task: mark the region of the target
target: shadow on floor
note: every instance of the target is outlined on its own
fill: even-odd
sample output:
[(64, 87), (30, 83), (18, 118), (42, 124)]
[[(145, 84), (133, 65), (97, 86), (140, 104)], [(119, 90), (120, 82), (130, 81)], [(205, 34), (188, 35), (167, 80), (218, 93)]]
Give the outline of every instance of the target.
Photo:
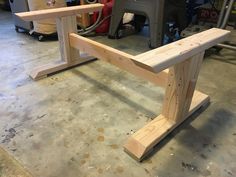
[[(144, 92), (140, 89), (134, 87), (132, 86), (134, 85), (129, 83), (136, 81), (134, 80), (127, 79), (127, 75), (126, 73), (131, 74), (126, 71), (122, 70), (120, 71), (125, 73), (126, 74), (117, 74), (117, 72), (113, 72), (111, 68), (106, 68), (106, 70), (100, 67), (100, 63), (94, 63), (95, 67), (92, 67), (90, 68), (94, 70), (92, 71), (98, 71), (96, 72), (101, 73), (105, 75), (105, 78), (107, 75), (107, 78), (116, 78), (116, 81), (120, 83), (122, 85), (126, 87), (129, 87), (130, 89), (139, 93), (150, 99), (155, 100), (153, 101), (159, 100), (163, 100), (163, 96), (165, 95), (158, 93), (158, 94), (156, 93), (160, 90), (156, 90), (150, 89), (150, 88), (146, 86), (148, 82), (149, 81), (143, 80), (141, 79), (144, 84), (143, 85), (139, 85), (139, 88), (143, 88), (147, 91)], [(159, 87), (157, 84), (156, 87)], [(157, 95), (158, 97), (158, 98), (156, 97)], [(137, 77), (139, 78), (138, 75)], [(163, 91), (164, 93), (164, 88)]]
[(139, 103), (134, 102), (128, 98), (118, 93), (114, 90), (109, 88), (110, 87), (103, 84), (96, 80), (95, 80), (81, 72), (77, 70), (73, 70), (72, 72), (82, 78), (90, 83), (91, 83), (98, 89), (102, 90), (107, 93), (123, 102), (124, 103), (131, 106), (135, 109), (140, 111), (141, 112), (150, 116), (151, 117), (156, 117), (156, 113), (152, 111), (145, 108), (142, 104), (137, 104)]

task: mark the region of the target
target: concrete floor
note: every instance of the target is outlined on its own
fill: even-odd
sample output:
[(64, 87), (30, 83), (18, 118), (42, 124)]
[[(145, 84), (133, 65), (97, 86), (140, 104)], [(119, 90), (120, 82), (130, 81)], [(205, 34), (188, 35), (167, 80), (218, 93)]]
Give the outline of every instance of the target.
[[(45, 42), (40, 42), (27, 35), (15, 32), (10, 13), (0, 11), (0, 101), (0, 146), (11, 154), (36, 177), (91, 177), (98, 176), (109, 177), (113, 176), (142, 177), (190, 177), (194, 176), (231, 177), (236, 177), (236, 61), (236, 53), (228, 50), (223, 50), (220, 55), (213, 55), (204, 60), (198, 84), (198, 89), (211, 96), (211, 103), (206, 110), (200, 110), (167, 137), (155, 148), (155, 152), (142, 163), (138, 163), (123, 152), (122, 146), (131, 133), (139, 129), (154, 117), (160, 113), (162, 99), (164, 93), (163, 89), (114, 67), (101, 61), (92, 62), (52, 76), (37, 82), (32, 81), (27, 74), (33, 67), (57, 60), (59, 56), (57, 42), (53, 41)], [(103, 37), (97, 37), (98, 40), (132, 54), (137, 54), (147, 50), (147, 37), (142, 35), (137, 35), (118, 40), (109, 40)]]

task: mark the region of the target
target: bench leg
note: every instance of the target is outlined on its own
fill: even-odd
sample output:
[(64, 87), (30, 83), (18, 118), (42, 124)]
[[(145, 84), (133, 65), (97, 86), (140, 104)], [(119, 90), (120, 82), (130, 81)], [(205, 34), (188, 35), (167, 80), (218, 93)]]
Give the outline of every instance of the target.
[(67, 17), (61, 17), (56, 19), (57, 29), (58, 36), (60, 49), (61, 57), (61, 61), (57, 61), (46, 65), (35, 68), (30, 72), (30, 76), (35, 80), (39, 80), (39, 79), (47, 77), (48, 74), (50, 74), (64, 70), (83, 63), (94, 59), (94, 57), (87, 56), (82, 54), (80, 54), (79, 50), (76, 49), (71, 47), (69, 41), (69, 34), (72, 33), (77, 33), (77, 27), (76, 16), (69, 16)]
[(130, 137), (124, 146), (124, 150), (133, 157), (140, 162), (152, 149), (158, 143), (173, 130), (198, 109), (209, 102), (209, 96), (202, 93), (198, 91), (195, 91), (195, 87), (204, 54), (204, 52), (195, 56), (190, 59), (176, 65), (169, 70), (168, 79), (162, 111), (161, 115), (160, 115)]

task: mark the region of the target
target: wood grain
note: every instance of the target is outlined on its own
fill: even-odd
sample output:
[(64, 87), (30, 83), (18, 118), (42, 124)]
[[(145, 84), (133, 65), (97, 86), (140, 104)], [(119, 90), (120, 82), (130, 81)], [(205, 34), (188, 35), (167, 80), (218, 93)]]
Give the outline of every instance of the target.
[(56, 18), (68, 16), (76, 16), (77, 14), (81, 14), (98, 11), (101, 11), (104, 5), (102, 4), (97, 3), (95, 4), (91, 4), (78, 6), (66, 7), (50, 9), (40, 10), (27, 12), (15, 13), (15, 15), (24, 20), (27, 21), (41, 20), (51, 18)]
[(164, 101), (162, 111), (163, 116), (164, 116), (170, 120), (170, 121), (177, 122), (184, 118), (187, 113), (188, 113), (192, 99), (192, 98), (195, 88), (196, 83), (200, 69), (202, 61), (204, 56), (204, 52), (201, 52), (201, 53), (170, 68), (168, 77), (168, 81), (165, 93)]
[(68, 17), (64, 17), (56, 18), (57, 30), (59, 42), (60, 51), (62, 60), (67, 62), (68, 63), (72, 62), (74, 60), (78, 59), (80, 56), (79, 50), (76, 49), (71, 47), (69, 42), (69, 34), (72, 33), (77, 33), (76, 16), (66, 16)]
[(195, 91), (194, 94), (190, 109), (188, 113), (185, 117), (178, 122), (174, 122), (169, 120), (161, 114), (142, 128), (136, 132), (130, 137), (128, 139), (124, 145), (124, 151), (126, 152), (137, 161), (140, 161), (148, 155), (155, 145), (156, 145), (172, 131), (178, 126), (192, 114), (201, 107), (208, 104), (210, 100), (209, 96), (198, 91)]
[(189, 58), (190, 58), (195, 55), (204, 51), (209, 48), (214, 46), (219, 43), (226, 40), (229, 36), (230, 32), (229, 31), (215, 28), (213, 28), (194, 35), (175, 42), (141, 54), (134, 57), (134, 61), (137, 62), (137, 65), (142, 65), (147, 69), (153, 72), (157, 73), (174, 65), (178, 63), (180, 63)]
[(167, 78), (168, 70), (165, 70), (157, 74), (158, 73), (153, 73), (135, 64), (132, 59), (134, 56), (121, 51), (105, 45), (92, 40), (78, 35), (74, 33), (75, 34), (71, 33), (70, 36), (70, 45), (75, 48), (78, 49), (95, 57), (102, 60), (114, 65), (124, 70), (142, 78), (154, 83), (160, 86), (165, 87), (167, 82)]

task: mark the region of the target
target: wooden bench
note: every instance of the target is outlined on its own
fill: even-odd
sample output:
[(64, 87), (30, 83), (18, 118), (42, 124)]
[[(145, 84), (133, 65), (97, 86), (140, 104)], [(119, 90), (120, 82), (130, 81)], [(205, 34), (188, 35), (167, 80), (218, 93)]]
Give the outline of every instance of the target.
[[(131, 55), (81, 36), (77, 35), (76, 14), (81, 13), (86, 13), (94, 11), (100, 11), (104, 5), (98, 4), (88, 5), (71, 7), (20, 13), (15, 14), (23, 19), (29, 21), (50, 18), (56, 18), (59, 38), (60, 49), (62, 61), (37, 68), (32, 71), (30, 76), (34, 79), (39, 79), (45, 77), (50, 74), (93, 59), (95, 57), (105, 61), (129, 72), (161, 86), (166, 88), (165, 95), (161, 115), (160, 115), (131, 136), (127, 141), (124, 146), (125, 151), (140, 162), (153, 148), (160, 141), (168, 134), (198, 109), (209, 102), (209, 96), (194, 89), (195, 88), (204, 54), (205, 50), (217, 44), (226, 40), (230, 32), (225, 30), (214, 28), (153, 50), (141, 54), (136, 56)], [(82, 51), (92, 56), (82, 56)]]

